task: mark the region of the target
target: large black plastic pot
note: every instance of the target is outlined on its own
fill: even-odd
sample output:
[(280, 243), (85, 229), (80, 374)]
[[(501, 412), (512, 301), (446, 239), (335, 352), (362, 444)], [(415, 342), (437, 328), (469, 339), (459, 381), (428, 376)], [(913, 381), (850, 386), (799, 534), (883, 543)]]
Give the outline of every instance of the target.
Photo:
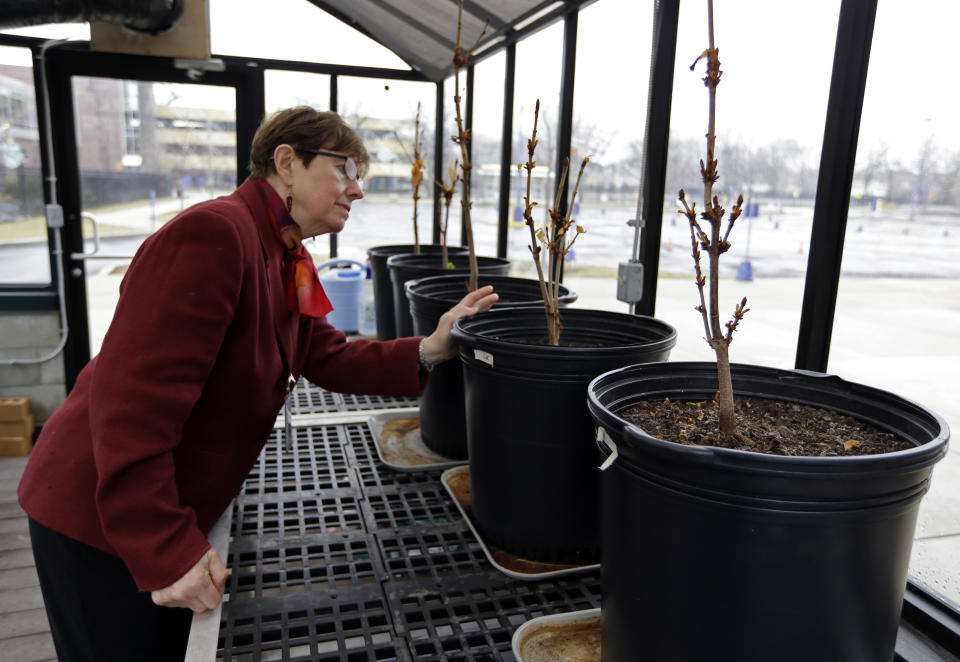
[[(413, 335), (413, 323), (404, 286), (407, 281), (436, 275), (451, 274), (469, 274), (469, 257), (465, 254), (450, 255), (449, 259), (452, 267), (441, 265), (438, 256), (405, 254), (389, 257), (387, 263), (392, 283), (397, 338)], [(508, 274), (510, 263), (506, 258), (478, 257), (478, 269), (481, 274), (504, 275)]]
[[(460, 360), (451, 360), (434, 367), (420, 403), (420, 433), (425, 445), (444, 457), (460, 460), (466, 459), (468, 455), (464, 406), (462, 366)], [(441, 316), (462, 298), (468, 292), (465, 274), (455, 274), (429, 277), (406, 282), (405, 289), (412, 317), (414, 335), (427, 335), (435, 329)], [(500, 297), (493, 309), (514, 308), (542, 304), (539, 280), (484, 274), (479, 277), (479, 286), (492, 285)], [(577, 295), (560, 284), (560, 304), (566, 305), (576, 300)]]
[[(401, 245), (385, 245), (369, 248), (367, 254), (372, 273), (376, 314), (377, 336), (379, 340), (390, 340), (397, 337), (394, 307), (393, 288), (387, 263), (387, 259), (392, 256), (402, 254), (414, 254), (414, 244), (403, 244)], [(435, 244), (425, 244), (420, 246), (420, 254), (429, 255), (442, 255), (442, 246)], [(449, 254), (465, 253), (467, 249), (459, 247), (449, 247)]]
[(482, 536), (504, 550), (536, 561), (585, 562), (599, 559), (599, 478), (595, 452), (585, 440), (592, 438), (593, 423), (586, 407), (586, 385), (598, 374), (630, 363), (665, 360), (676, 341), (675, 329), (655, 318), (587, 309), (566, 309), (562, 316), (561, 346), (531, 344), (547, 336), (543, 308), (519, 308), (487, 312), (455, 322), (453, 336), (461, 344), (473, 516)]
[(928, 488), (933, 465), (946, 454), (949, 431), (945, 421), (927, 409), (890, 393), (818, 373), (734, 364), (732, 374), (735, 395), (793, 402), (836, 410), (915, 443), (915, 448), (882, 455), (841, 457), (787, 457), (713, 447), (687, 446), (655, 439), (617, 415), (643, 399), (710, 400), (717, 388), (716, 367), (711, 363), (662, 363), (626, 367), (600, 376), (589, 385), (589, 407), (597, 425), (597, 444), (602, 458), (618, 455), (602, 474), (603, 547), (603, 662), (733, 660), (748, 662), (829, 660), (847, 662), (892, 661), (919, 502)]

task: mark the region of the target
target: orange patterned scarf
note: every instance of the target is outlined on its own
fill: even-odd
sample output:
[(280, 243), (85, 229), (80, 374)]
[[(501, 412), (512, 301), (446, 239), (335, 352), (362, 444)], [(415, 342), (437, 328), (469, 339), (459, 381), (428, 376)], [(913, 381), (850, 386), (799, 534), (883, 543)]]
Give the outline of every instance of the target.
[(289, 310), (310, 317), (323, 317), (334, 309), (324, 291), (311, 256), (302, 244), (302, 236), (299, 227), (290, 215), (280, 197), (269, 183), (264, 180), (257, 180), (264, 198), (274, 234), (287, 250), (284, 256), (286, 302)]

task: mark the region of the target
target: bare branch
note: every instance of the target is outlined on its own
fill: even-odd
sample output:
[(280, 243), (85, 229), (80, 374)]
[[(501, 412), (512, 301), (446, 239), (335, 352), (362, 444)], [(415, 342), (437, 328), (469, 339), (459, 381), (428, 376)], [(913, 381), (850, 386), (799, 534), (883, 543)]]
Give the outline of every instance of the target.
[[(539, 99), (535, 108), (533, 133), (527, 143), (528, 151), (527, 162), (518, 166), (521, 170), (526, 169), (527, 175), (524, 218), (531, 235), (530, 249), (538, 275), (547, 321), (549, 344), (558, 346), (563, 325), (559, 311), (560, 273), (563, 261), (580, 235), (585, 233), (586, 229), (573, 223), (572, 211), (586, 165), (589, 161), (589, 157), (582, 160), (566, 216), (560, 212), (560, 203), (569, 172), (569, 158), (565, 160), (559, 179), (552, 207), (547, 210), (551, 222), (545, 227), (537, 228), (531, 211), (536, 204), (531, 199), (532, 171), (535, 167), (534, 155), (537, 144), (537, 129), (539, 117)], [(545, 270), (540, 259), (542, 247), (547, 248), (551, 260)]]
[(394, 137), (404, 153), (411, 165), (414, 163), (414, 158), (407, 149), (401, 137), (395, 128), (392, 132)]
[(727, 332), (724, 338), (725, 342), (729, 345), (732, 340), (732, 335), (734, 331), (736, 331), (738, 324), (749, 310), (746, 306), (747, 300), (745, 296), (740, 303), (736, 305), (733, 317), (730, 322), (726, 323)]
[(447, 237), (450, 207), (455, 190), (455, 186), (459, 180), (459, 176), (457, 172), (458, 161), (455, 161), (449, 169), (450, 182), (449, 187), (441, 182), (435, 182), (440, 186), (444, 200), (444, 219), (441, 231), (441, 251), (444, 268), (449, 264), (449, 259), (447, 243)]
[(420, 253), (420, 247), (418, 225), (418, 202), (420, 198), (419, 192), (419, 188), (424, 176), (424, 171), (425, 165), (421, 155), (420, 148), (422, 135), (420, 128), (421, 104), (418, 102), (415, 124), (414, 149), (413, 161), (411, 167), (411, 180), (413, 192), (413, 203), (414, 253)]
[(459, 82), (460, 69), (468, 64), (473, 51), (485, 33), (489, 23), (488, 19), (476, 42), (468, 51), (464, 52), (461, 45), (463, 0), (458, 1), (458, 13), (457, 34), (453, 58), (454, 72), (454, 95), (457, 135), (452, 138), (453, 142), (459, 145), (461, 151), (462, 191), (461, 206), (469, 256), (470, 273), (469, 286), (470, 291), (475, 291), (479, 285), (479, 277), (472, 225), (470, 191), (472, 166), (469, 156), (470, 133), (464, 126), (461, 109), (461, 100)]
[(731, 212), (729, 219), (727, 228), (723, 238), (723, 242), (726, 243), (731, 231), (732, 231), (735, 221), (738, 219), (742, 212), (743, 196), (739, 195), (736, 203)]
[(711, 335), (708, 323), (708, 316), (704, 290), (705, 279), (701, 269), (701, 255), (698, 244), (699, 236), (704, 234), (696, 220), (695, 204), (693, 208), (688, 206), (685, 197), (684, 191), (681, 189), (679, 193), (679, 198), (684, 207), (684, 213), (688, 219), (691, 232), (692, 253), (694, 260), (694, 264), (697, 288), (699, 293), (700, 303), (695, 309), (701, 314), (703, 321), (705, 333), (705, 340), (709, 342)]
[[(738, 432), (736, 425), (728, 346), (732, 339), (732, 334), (747, 311), (745, 298), (736, 306), (732, 320), (721, 327), (719, 313), (719, 257), (731, 248), (728, 239), (734, 223), (741, 213), (743, 200), (741, 195), (730, 214), (726, 229), (721, 236), (725, 212), (713, 190), (713, 186), (719, 179), (718, 163), (715, 157), (716, 127), (716, 91), (721, 78), (719, 51), (714, 42), (713, 0), (708, 0), (708, 20), (709, 44), (691, 66), (691, 71), (702, 60), (706, 60), (706, 72), (702, 80), (708, 89), (709, 108), (705, 158), (700, 161), (700, 173), (704, 188), (704, 208), (699, 217), (710, 224), (709, 236), (698, 222), (695, 205), (688, 205), (682, 189), (679, 196), (684, 209), (680, 212), (686, 216), (689, 222), (696, 281), (700, 302), (696, 307), (703, 320), (707, 343), (715, 351), (717, 359), (719, 420), (721, 438), (746, 438)], [(705, 294), (706, 279), (701, 268), (701, 248), (707, 253), (709, 264), (709, 298)]]
[(541, 294), (549, 321), (551, 312), (548, 288), (540, 259), (541, 250), (536, 233), (532, 210), (536, 203), (531, 201), (532, 170), (537, 166), (534, 159), (536, 146), (538, 142), (536, 138), (540, 103), (538, 99), (536, 100), (532, 135), (527, 144), (528, 158), (526, 164), (521, 164), (520, 168), (525, 168), (527, 172), (526, 191), (524, 198), (524, 207), (523, 216), (530, 233), (531, 241), (528, 247), (532, 255), (537, 273)]

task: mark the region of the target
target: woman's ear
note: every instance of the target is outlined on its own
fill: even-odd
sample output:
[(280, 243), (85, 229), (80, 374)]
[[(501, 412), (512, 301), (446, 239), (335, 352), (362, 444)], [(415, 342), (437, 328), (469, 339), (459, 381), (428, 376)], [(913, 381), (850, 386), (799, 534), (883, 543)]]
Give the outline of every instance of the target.
[(288, 144), (284, 143), (277, 146), (274, 151), (273, 158), (275, 168), (278, 174), (286, 186), (292, 184), (293, 168), (294, 160), (297, 158), (294, 149)]

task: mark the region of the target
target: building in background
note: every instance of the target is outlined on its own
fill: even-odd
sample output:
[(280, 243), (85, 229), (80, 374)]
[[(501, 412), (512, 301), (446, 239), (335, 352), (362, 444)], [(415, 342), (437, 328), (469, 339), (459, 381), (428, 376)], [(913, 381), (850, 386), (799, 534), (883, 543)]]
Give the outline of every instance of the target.
[(16, 220), (36, 213), (40, 208), (40, 154), (32, 68), (28, 67), (0, 65), (0, 222)]
[[(152, 127), (155, 131), (154, 145), (149, 145), (150, 141), (144, 141), (141, 152), (145, 170), (155, 161), (159, 170), (172, 174), (181, 185), (187, 188), (234, 188), (236, 184), (236, 121), (234, 111), (208, 108), (187, 108), (155, 105)], [(150, 116), (144, 112), (143, 120), (147, 120)]]

